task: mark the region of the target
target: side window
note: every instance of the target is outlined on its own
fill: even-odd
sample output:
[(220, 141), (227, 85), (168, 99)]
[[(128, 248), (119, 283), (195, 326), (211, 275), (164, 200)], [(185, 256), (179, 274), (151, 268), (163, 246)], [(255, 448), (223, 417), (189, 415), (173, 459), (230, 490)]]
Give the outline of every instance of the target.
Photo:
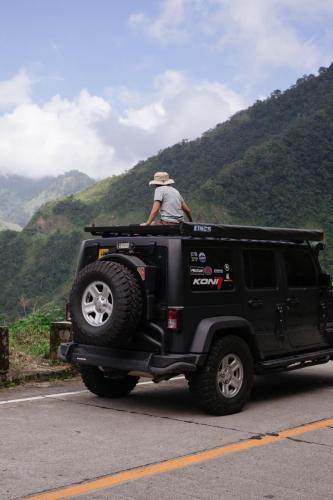
[(273, 251), (267, 250), (246, 250), (244, 253), (244, 260), (245, 282), (248, 289), (276, 288), (277, 282), (275, 259), (275, 255)]
[(305, 251), (295, 250), (288, 250), (284, 252), (284, 257), (287, 281), (288, 288), (301, 287), (316, 286), (317, 282), (315, 266), (309, 253)]
[(189, 271), (191, 291), (220, 291), (231, 290), (234, 288), (233, 275), (232, 250), (223, 248), (191, 247), (188, 252)]

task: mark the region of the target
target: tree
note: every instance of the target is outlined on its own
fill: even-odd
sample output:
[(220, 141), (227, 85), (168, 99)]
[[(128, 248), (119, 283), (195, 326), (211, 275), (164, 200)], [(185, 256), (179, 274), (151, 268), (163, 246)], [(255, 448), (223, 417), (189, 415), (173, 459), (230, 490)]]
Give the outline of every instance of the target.
[(23, 310), (24, 314), (25, 317), (27, 312), (27, 307), (28, 307), (31, 301), (30, 299), (22, 295), (19, 300), (18, 302), (20, 306)]

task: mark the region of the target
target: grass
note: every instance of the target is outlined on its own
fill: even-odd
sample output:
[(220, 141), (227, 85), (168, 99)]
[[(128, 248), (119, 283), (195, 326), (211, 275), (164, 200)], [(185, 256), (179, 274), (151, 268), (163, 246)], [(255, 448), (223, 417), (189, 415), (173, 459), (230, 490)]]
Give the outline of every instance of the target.
[(38, 358), (47, 359), (49, 356), (50, 343), (49, 342), (49, 335), (50, 325), (52, 322), (63, 318), (63, 312), (59, 307), (54, 307), (50, 309), (43, 308), (30, 314), (25, 317), (18, 320), (10, 327), (10, 350), (13, 352), (22, 352)]
[(79, 200), (86, 203), (95, 203), (100, 201), (105, 196), (109, 189), (111, 184), (117, 179), (117, 176), (113, 176), (102, 180), (80, 192), (74, 195), (74, 199)]

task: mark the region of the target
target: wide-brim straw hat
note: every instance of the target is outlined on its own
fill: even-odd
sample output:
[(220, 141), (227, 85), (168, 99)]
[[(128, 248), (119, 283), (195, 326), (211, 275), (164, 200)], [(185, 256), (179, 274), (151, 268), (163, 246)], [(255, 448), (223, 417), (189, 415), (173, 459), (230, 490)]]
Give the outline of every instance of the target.
[(154, 175), (154, 179), (149, 182), (149, 185), (167, 185), (174, 184), (175, 181), (174, 180), (169, 178), (169, 174), (166, 172), (156, 172)]

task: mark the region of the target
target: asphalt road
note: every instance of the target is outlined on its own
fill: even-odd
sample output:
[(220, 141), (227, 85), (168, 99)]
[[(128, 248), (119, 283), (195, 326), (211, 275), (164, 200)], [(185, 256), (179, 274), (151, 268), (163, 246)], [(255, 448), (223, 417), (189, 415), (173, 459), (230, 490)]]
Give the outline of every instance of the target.
[[(98, 398), (86, 391), (79, 380), (28, 385), (22, 388), (0, 390), (0, 500), (24, 498), (28, 496), (41, 494), (43, 500), (54, 498), (76, 498), (79, 492), (84, 499), (197, 499), (333, 499), (333, 362), (323, 366), (257, 379), (251, 399), (242, 413), (224, 417), (213, 417), (204, 414), (193, 405), (188, 394), (186, 380), (180, 379), (155, 385), (146, 381), (137, 387), (129, 397), (116, 400)], [(56, 494), (48, 493), (59, 488)]]

